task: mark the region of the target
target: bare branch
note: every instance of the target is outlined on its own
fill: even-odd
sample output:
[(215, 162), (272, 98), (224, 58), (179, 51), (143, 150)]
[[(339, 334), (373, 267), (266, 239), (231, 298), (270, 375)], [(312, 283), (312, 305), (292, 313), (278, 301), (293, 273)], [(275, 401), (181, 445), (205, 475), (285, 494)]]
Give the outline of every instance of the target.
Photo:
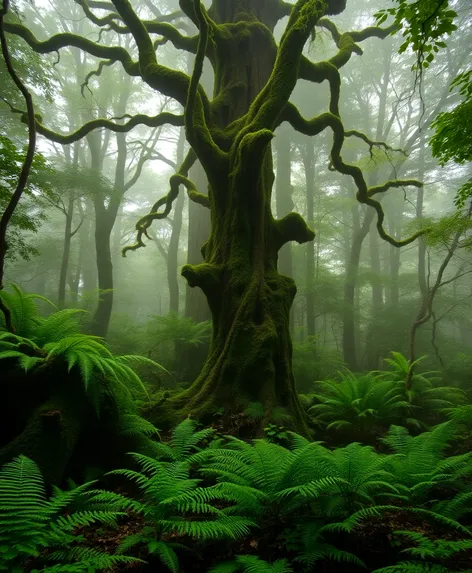
[(368, 144), (369, 148), (370, 156), (373, 157), (373, 148), (376, 147), (382, 148), (386, 151), (392, 151), (390, 152), (400, 153), (407, 157), (407, 152), (401, 149), (397, 149), (393, 148), (384, 142), (380, 141), (375, 141), (371, 140), (363, 133), (359, 131), (355, 130), (350, 130), (345, 132), (345, 137), (356, 137)]
[(151, 239), (147, 231), (153, 221), (163, 219), (167, 217), (171, 211), (174, 200), (177, 198), (180, 185), (185, 185), (189, 199), (208, 208), (210, 207), (210, 202), (208, 196), (198, 192), (194, 183), (187, 178), (188, 172), (197, 159), (194, 151), (191, 149), (187, 155), (182, 165), (177, 173), (171, 176), (169, 181), (170, 185), (170, 189), (168, 193), (162, 197), (153, 205), (149, 214), (141, 218), (136, 225), (137, 233), (137, 239), (135, 244), (126, 247), (121, 251), (124, 258), (128, 251), (134, 251), (146, 246), (143, 240), (143, 236)]

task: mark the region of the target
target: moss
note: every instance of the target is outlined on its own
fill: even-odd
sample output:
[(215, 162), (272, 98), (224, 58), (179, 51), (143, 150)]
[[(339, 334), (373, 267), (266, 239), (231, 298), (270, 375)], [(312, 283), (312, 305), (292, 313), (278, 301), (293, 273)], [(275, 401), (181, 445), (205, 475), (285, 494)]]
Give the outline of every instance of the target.
[(77, 403), (63, 396), (58, 395), (52, 398), (37, 408), (30, 417), (21, 433), (0, 450), (0, 466), (21, 454), (25, 455), (37, 462), (43, 473), (46, 483), (60, 484), (67, 466), (74, 452), (80, 433), (83, 412)]

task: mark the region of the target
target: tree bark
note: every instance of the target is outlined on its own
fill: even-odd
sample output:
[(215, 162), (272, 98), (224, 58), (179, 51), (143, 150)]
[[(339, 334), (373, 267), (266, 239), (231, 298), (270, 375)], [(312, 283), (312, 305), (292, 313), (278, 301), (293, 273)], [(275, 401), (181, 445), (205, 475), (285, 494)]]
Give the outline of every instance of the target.
[[(275, 184), (276, 208), (276, 214), (279, 219), (290, 213), (293, 209), (291, 175), (291, 145), (289, 135), (289, 126), (283, 125), (279, 129), (275, 139), (275, 148), (277, 156), (277, 164)], [(292, 257), (292, 248), (290, 243), (286, 243), (281, 249), (278, 258), (278, 271), (282, 274), (293, 278)]]
[[(418, 240), (418, 279), (420, 292), (423, 297), (426, 293), (428, 288), (426, 274), (426, 247), (424, 239), (421, 236)], [(425, 170), (425, 143), (424, 132), (422, 132), (420, 136), (420, 150), (418, 164), (418, 178), (421, 182), (424, 178)], [(418, 220), (423, 219), (424, 191), (424, 187), (419, 187), (417, 194), (416, 215)]]
[[(308, 242), (305, 247), (306, 263), (305, 261), (306, 314), (307, 336), (314, 336), (316, 332), (315, 317), (315, 299), (314, 290), (315, 268), (315, 246), (314, 242)], [(313, 141), (309, 140), (303, 147), (303, 160), (305, 175), (306, 195), (307, 217), (307, 223), (310, 228), (314, 228), (314, 220), (315, 168), (315, 158)]]
[[(228, 164), (218, 175), (209, 172), (212, 228), (210, 236), (203, 248), (204, 263), (195, 266), (187, 265), (181, 270), (191, 287), (200, 287), (204, 292), (211, 310), (213, 329), (210, 351), (201, 373), (192, 386), (174, 400), (182, 415), (190, 414), (203, 421), (209, 420), (216, 409), (223, 407), (227, 416), (241, 412), (248, 403), (256, 401), (263, 404), (265, 412), (262, 424), (269, 420), (274, 406), (285, 407), (295, 430), (307, 433), (305, 418), (296, 394), (292, 370), (292, 348), (288, 315), (297, 289), (292, 278), (278, 273), (278, 253), (298, 226), (300, 219), (294, 216), (275, 222), (271, 212), (271, 200), (274, 177), (270, 144), (264, 131), (259, 137), (253, 136), (247, 148), (237, 145), (231, 148)], [(222, 128), (243, 115), (271, 75), (276, 55), (276, 46), (272, 34), (260, 33), (260, 27), (246, 24), (271, 15), (263, 7), (273, 6), (273, 2), (225, 2), (214, 6), (211, 15), (218, 23), (238, 21), (244, 28), (244, 35), (238, 26), (227, 26), (215, 58), (215, 96), (225, 93), (225, 104), (221, 106), (218, 117)], [(305, 226), (295, 240), (303, 242), (315, 238)], [(270, 20), (263, 19), (263, 23), (269, 27)], [(242, 3), (245, 14), (241, 16)]]
[[(126, 133), (116, 133), (117, 153), (113, 190), (106, 205), (104, 194), (99, 192), (94, 195), (93, 202), (95, 214), (95, 240), (97, 264), (99, 293), (97, 307), (93, 318), (92, 331), (94, 335), (106, 338), (112, 313), (114, 296), (113, 268), (111, 242), (111, 235), (125, 191), (125, 177), (127, 154)], [(115, 110), (117, 117), (122, 117), (126, 110), (126, 105), (131, 94), (131, 78), (127, 75)], [(95, 167), (101, 171), (104, 152), (108, 146), (106, 141), (102, 144), (98, 139), (93, 145), (100, 147), (93, 152), (95, 156), (100, 155), (100, 164)], [(95, 138), (87, 136), (89, 143)]]
[(73, 191), (70, 191), (69, 194), (65, 220), (64, 239), (63, 252), (61, 262), (58, 292), (58, 305), (59, 309), (63, 309), (65, 305), (65, 296), (67, 277), (69, 263), (72, 235), (72, 228), (74, 205), (74, 200)]
[[(178, 275), (178, 252), (183, 219), (183, 212), (185, 200), (184, 192), (180, 192), (175, 203), (172, 230), (167, 255), (167, 275), (169, 291), (169, 308), (170, 312), (179, 313), (179, 303), (180, 295)], [(177, 148), (177, 165), (180, 166), (184, 160), (185, 131), (181, 128)]]

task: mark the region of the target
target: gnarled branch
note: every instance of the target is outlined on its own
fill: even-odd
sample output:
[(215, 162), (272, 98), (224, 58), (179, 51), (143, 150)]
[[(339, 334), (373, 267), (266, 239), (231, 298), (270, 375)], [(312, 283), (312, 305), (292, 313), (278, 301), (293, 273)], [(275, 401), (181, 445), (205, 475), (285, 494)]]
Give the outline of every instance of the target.
[[(51, 141), (64, 145), (73, 143), (81, 139), (94, 130), (104, 128), (110, 131), (118, 133), (125, 133), (130, 131), (135, 127), (139, 125), (145, 125), (153, 128), (162, 126), (166, 124), (177, 126), (184, 126), (184, 119), (182, 115), (176, 115), (169, 112), (164, 112), (154, 116), (148, 116), (144, 114), (138, 114), (130, 117), (129, 121), (125, 123), (116, 123), (109, 119), (103, 118), (98, 118), (83, 124), (80, 128), (73, 132), (66, 134), (58, 133), (48, 128), (41, 123), (41, 116), (35, 115), (36, 131)], [(20, 110), (13, 108), (12, 111), (22, 114), (22, 121), (27, 121), (27, 115)]]
[(170, 177), (170, 188), (169, 192), (158, 200), (152, 207), (150, 212), (139, 220), (136, 225), (137, 233), (137, 241), (132, 245), (126, 246), (122, 251), (122, 256), (125, 257), (128, 251), (134, 251), (146, 246), (143, 240), (143, 236), (152, 240), (147, 231), (153, 221), (163, 219), (167, 217), (171, 211), (173, 203), (178, 196), (179, 188), (181, 184), (186, 187), (189, 199), (208, 208), (210, 207), (209, 197), (199, 192), (193, 182), (189, 180), (187, 176), (190, 169), (197, 159), (194, 151), (190, 150), (178, 172)]

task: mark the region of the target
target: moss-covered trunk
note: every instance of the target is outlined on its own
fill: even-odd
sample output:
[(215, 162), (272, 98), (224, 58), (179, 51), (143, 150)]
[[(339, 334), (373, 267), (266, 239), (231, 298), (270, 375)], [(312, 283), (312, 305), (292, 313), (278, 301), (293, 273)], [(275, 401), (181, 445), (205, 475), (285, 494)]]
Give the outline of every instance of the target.
[(271, 156), (268, 151), (262, 166), (257, 167), (249, 163), (247, 173), (241, 173), (237, 167), (234, 174), (228, 174), (226, 200), (212, 215), (212, 234), (204, 248), (205, 264), (185, 267), (182, 272), (191, 286), (200, 286), (206, 295), (211, 310), (213, 323), (213, 336), (209, 355), (197, 380), (181, 399), (184, 411), (203, 419), (220, 407), (224, 407), (226, 413), (240, 412), (251, 400), (261, 402), (265, 408), (267, 422), (274, 406), (283, 406), (294, 416), (296, 428), (305, 431), (303, 418), (295, 391), (292, 370), (292, 348), (289, 329), (289, 311), (297, 289), (293, 280), (277, 272), (278, 247), (281, 246), (277, 226), (270, 211), (270, 201), (273, 179)]
[[(235, 129), (233, 138), (228, 145), (229, 162), (217, 173), (208, 171), (211, 212), (211, 235), (203, 248), (204, 264), (183, 267), (182, 273), (191, 287), (200, 287), (206, 295), (212, 316), (213, 334), (209, 354), (200, 375), (192, 386), (176, 399), (182, 413), (206, 420), (216, 409), (224, 408), (225, 415), (239, 413), (252, 401), (263, 403), (265, 413), (262, 424), (270, 420), (273, 407), (284, 407), (291, 418), (293, 427), (303, 433), (307, 432), (304, 416), (296, 394), (292, 370), (292, 347), (289, 328), (290, 309), (296, 292), (294, 280), (278, 273), (277, 266), (280, 249), (290, 240), (305, 241), (315, 237), (294, 213), (277, 222), (271, 214), (271, 200), (274, 177), (271, 148), (272, 133), (267, 130), (243, 131)], [(255, 1), (214, 2), (209, 15), (225, 30), (218, 35), (212, 64), (215, 71), (215, 101), (221, 102), (215, 110), (220, 127), (231, 133), (231, 123), (245, 115), (271, 76), (277, 53), (273, 30), (278, 18), (274, 17), (273, 2), (267, 0)]]

